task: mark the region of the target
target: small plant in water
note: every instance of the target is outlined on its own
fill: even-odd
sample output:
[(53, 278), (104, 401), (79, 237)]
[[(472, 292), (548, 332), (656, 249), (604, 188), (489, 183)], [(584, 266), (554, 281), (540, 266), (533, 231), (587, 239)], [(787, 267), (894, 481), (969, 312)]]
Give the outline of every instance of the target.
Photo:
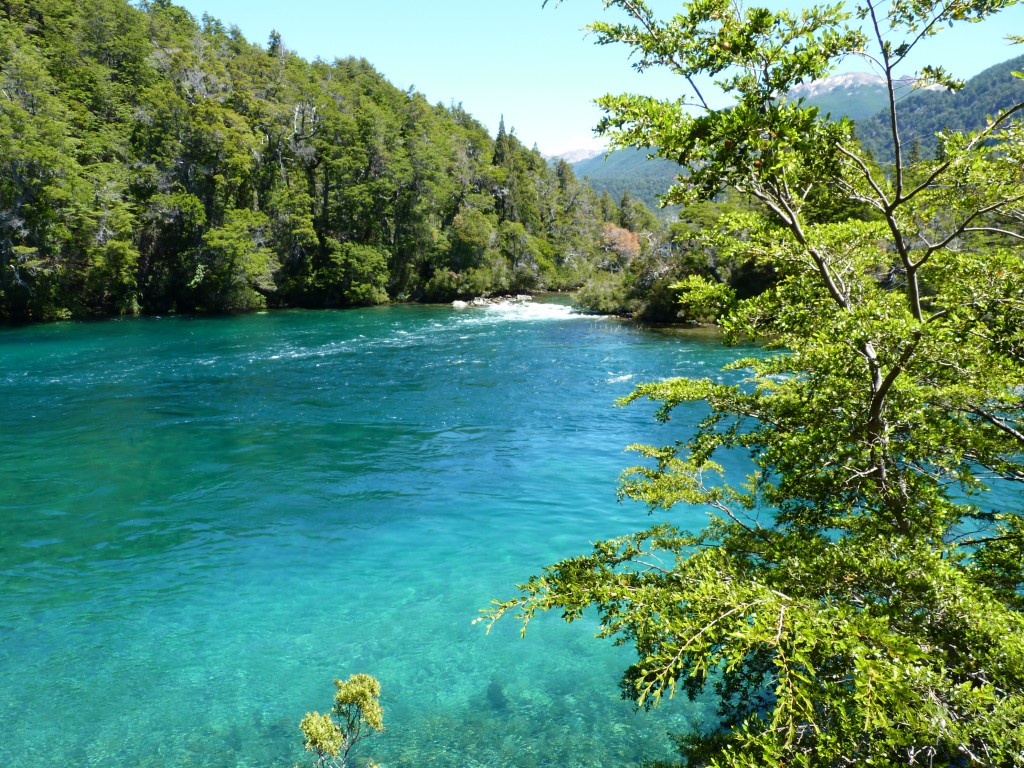
[[(300, 724), (305, 740), (304, 749), (315, 754), (314, 768), (346, 768), (350, 752), (356, 743), (369, 736), (384, 731), (382, 708), (379, 701), (381, 683), (375, 678), (366, 674), (353, 674), (347, 681), (335, 680), (336, 689), (333, 711), (323, 714), (316, 712), (306, 714)], [(371, 761), (370, 768), (376, 768)]]

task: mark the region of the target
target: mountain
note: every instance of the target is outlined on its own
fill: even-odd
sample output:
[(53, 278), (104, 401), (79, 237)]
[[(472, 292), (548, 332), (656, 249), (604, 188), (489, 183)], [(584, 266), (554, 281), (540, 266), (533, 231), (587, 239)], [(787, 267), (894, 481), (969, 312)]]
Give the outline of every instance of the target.
[(872, 116), (885, 108), (888, 98), (884, 79), (871, 73), (855, 72), (841, 74), (797, 86), (789, 92), (788, 97), (793, 100), (801, 98), (807, 103), (816, 106), (824, 113), (836, 116), (845, 115), (855, 120)]
[[(680, 170), (679, 165), (660, 158), (648, 159), (649, 149), (630, 148), (614, 151), (574, 163), (573, 168), (577, 177), (586, 178), (598, 194), (607, 191), (617, 203), (627, 191), (631, 197), (642, 201), (657, 212), (658, 196), (663, 194), (673, 185)], [(669, 208), (668, 217), (675, 217)]]
[(552, 161), (564, 160), (570, 164), (575, 164), (602, 155), (605, 150), (597, 149), (579, 149), (555, 155), (544, 155), (545, 159)]
[[(952, 92), (936, 87), (914, 89), (914, 78), (902, 77), (897, 84), (900, 121), (905, 145), (910, 147), (916, 139), (922, 157), (933, 156), (937, 144), (935, 133), (944, 130), (975, 130), (984, 127), (986, 117), (1024, 99), (1024, 81), (1011, 74), (1024, 68), (1024, 55), (990, 68), (970, 79), (960, 91)], [(787, 95), (791, 99), (800, 99), (835, 117), (846, 115), (855, 121), (859, 138), (879, 162), (893, 162), (888, 136), (887, 92), (883, 78), (870, 73), (856, 72), (841, 74), (798, 86)], [(663, 159), (648, 159), (648, 149), (626, 149), (574, 162), (573, 169), (578, 177), (586, 177), (597, 192), (607, 191), (617, 202), (625, 192), (656, 210), (658, 196), (669, 190), (679, 172), (679, 166)], [(674, 211), (661, 215), (674, 217)]]
[[(577, 176), (586, 178), (598, 193), (606, 191), (617, 201), (627, 192), (635, 199), (641, 200), (653, 210), (658, 211), (658, 196), (663, 195), (672, 185), (680, 170), (678, 165), (660, 158), (648, 159), (649, 149), (625, 149), (578, 159), (569, 159)], [(827, 113), (850, 116), (855, 119), (871, 116), (884, 108), (887, 98), (883, 79), (867, 73), (847, 73), (799, 86), (790, 93), (790, 98), (802, 98)], [(675, 218), (676, 207), (661, 213), (661, 218)]]
[[(801, 98), (807, 103), (818, 107), (822, 113), (838, 116), (846, 116), (854, 120), (858, 120), (874, 116), (888, 109), (888, 92), (883, 77), (871, 73), (854, 72), (835, 75), (794, 87), (787, 96), (791, 99)], [(906, 75), (896, 81), (896, 95), (898, 100), (902, 100), (914, 91), (915, 79)], [(948, 92), (941, 85), (924, 86), (920, 91)]]
[[(936, 133), (945, 130), (970, 131), (985, 128), (987, 118), (1016, 103), (1024, 101), (1024, 80), (1013, 76), (1013, 72), (1024, 69), (1024, 55), (989, 68), (969, 80), (961, 90), (954, 92), (931, 89), (923, 89), (912, 92), (898, 105), (902, 139), (905, 146), (910, 147), (916, 142), (922, 157), (932, 157), (937, 147)], [(857, 134), (864, 146), (881, 162), (893, 162), (893, 156), (888, 136), (889, 116), (887, 111), (881, 111), (871, 116), (857, 121)]]

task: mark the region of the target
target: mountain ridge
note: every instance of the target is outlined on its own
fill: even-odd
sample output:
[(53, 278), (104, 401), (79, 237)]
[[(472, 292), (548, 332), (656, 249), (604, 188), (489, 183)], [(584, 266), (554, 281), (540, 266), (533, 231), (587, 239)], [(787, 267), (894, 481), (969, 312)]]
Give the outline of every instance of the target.
[[(1024, 69), (1024, 54), (988, 68), (966, 81), (961, 90), (949, 91), (944, 89), (922, 88), (909, 93), (900, 101), (899, 110), (902, 143), (908, 147), (916, 145), (922, 158), (933, 156), (938, 148), (937, 133), (948, 130), (959, 131), (972, 131), (984, 128), (989, 117), (1014, 104), (1024, 101), (1024, 81), (1012, 74)], [(857, 137), (879, 162), (894, 162), (889, 138), (889, 115), (887, 109), (855, 121)]]
[[(650, 158), (651, 148), (629, 148), (603, 153), (572, 164), (577, 177), (586, 180), (597, 193), (607, 192), (616, 202), (625, 194), (643, 202), (654, 211), (659, 211), (658, 197), (666, 192), (674, 183), (681, 169), (677, 164), (662, 158)], [(677, 207), (673, 207), (660, 214), (659, 218), (672, 218)]]
[[(933, 155), (938, 144), (934, 133), (943, 130), (976, 130), (984, 127), (986, 116), (1024, 99), (1024, 81), (1013, 77), (1011, 71), (1024, 69), (1024, 56), (1019, 56), (988, 68), (967, 81), (961, 91), (951, 92), (939, 86), (915, 87), (915, 78), (908, 76), (897, 79), (898, 97), (904, 143), (909, 147), (915, 142), (922, 157)], [(794, 87), (787, 96), (817, 107), (823, 114), (848, 117), (854, 121), (858, 138), (879, 162), (892, 162), (892, 152), (887, 143), (888, 119), (888, 93), (883, 79), (872, 73), (851, 71)], [(655, 208), (658, 196), (669, 190), (680, 170), (676, 164), (660, 158), (648, 160), (649, 148), (631, 148), (572, 162), (576, 175), (587, 179), (598, 192), (608, 191), (616, 200), (625, 192)]]

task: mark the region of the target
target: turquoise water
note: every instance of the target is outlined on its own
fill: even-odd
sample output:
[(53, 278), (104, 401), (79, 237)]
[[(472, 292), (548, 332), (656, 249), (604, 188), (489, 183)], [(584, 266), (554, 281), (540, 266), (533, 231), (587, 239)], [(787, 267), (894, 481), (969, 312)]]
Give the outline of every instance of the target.
[(491, 598), (512, 596), (514, 585), (558, 558), (586, 550), (591, 541), (648, 525), (644, 509), (615, 502), (615, 477), (631, 460), (621, 449), (632, 441), (670, 442), (687, 424), (682, 412), (670, 428), (653, 424), (650, 407), (611, 408), (635, 383), (672, 375), (712, 375), (733, 354), (710, 336), (648, 333), (614, 321), (577, 315), (560, 305), (461, 311), (438, 307), (404, 306), (342, 312), (285, 312), (215, 319), (158, 318), (0, 330), (0, 766), (289, 766), (304, 760), (297, 723), (306, 711), (330, 708), (333, 678), (365, 671), (381, 679), (388, 732), (360, 749), (386, 766), (611, 766), (671, 755), (669, 733), (699, 714), (687, 701), (674, 701), (655, 714), (637, 714), (619, 698), (617, 683), (630, 651), (593, 639), (594, 623), (564, 624), (554, 615), (535, 622), (525, 640), (512, 620), (500, 623), (489, 636), (472, 621)]

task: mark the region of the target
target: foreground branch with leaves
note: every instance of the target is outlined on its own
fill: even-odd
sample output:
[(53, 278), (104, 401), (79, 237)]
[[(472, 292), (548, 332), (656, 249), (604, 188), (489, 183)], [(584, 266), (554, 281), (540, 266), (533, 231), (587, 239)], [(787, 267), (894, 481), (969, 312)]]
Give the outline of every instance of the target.
[[(380, 684), (377, 679), (367, 674), (352, 674), (346, 681), (334, 680), (336, 690), (332, 712), (321, 714), (317, 712), (307, 713), (300, 724), (306, 750), (314, 755), (314, 768), (347, 768), (350, 753), (354, 746), (367, 737), (384, 731), (383, 710), (379, 702)], [(375, 764), (371, 762), (369, 766), (373, 768)]]
[[(1024, 277), (1020, 246), (1024, 191), (1023, 104), (1010, 104), (979, 133), (941, 135), (939, 158), (909, 167), (902, 149), (898, 69), (911, 52), (945, 27), (986, 20), (1013, 3), (972, 0), (864, 2), (850, 14), (840, 6), (819, 6), (797, 13), (745, 7), (726, 0), (694, 0), (669, 21), (658, 20), (642, 0), (605, 0), (628, 20), (593, 24), (601, 43), (626, 42), (638, 54), (637, 67), (666, 66), (694, 86), (691, 97), (670, 104), (638, 96), (603, 97), (603, 128), (620, 145), (650, 146), (690, 171), (669, 199), (683, 203), (710, 198), (729, 186), (758, 200), (766, 214), (747, 213), (726, 224), (716, 243), (753, 253), (775, 269), (779, 283), (765, 295), (738, 303), (723, 322), (729, 339), (760, 338), (772, 352), (730, 366), (749, 375), (741, 386), (683, 378), (640, 386), (626, 401), (654, 399), (664, 422), (678, 409), (704, 402), (709, 411), (694, 435), (669, 447), (634, 446), (648, 462), (625, 472), (620, 493), (658, 510), (696, 503), (709, 512), (705, 529), (688, 533), (668, 524), (595, 546), (592, 553), (553, 565), (487, 612), (492, 621), (512, 611), (527, 623), (540, 611), (557, 610), (570, 622), (594, 607), (601, 620), (600, 635), (635, 646), (638, 659), (623, 676), (623, 694), (648, 707), (677, 692), (712, 697), (715, 715), (677, 739), (686, 765), (753, 766), (935, 765), (1024, 766), (1024, 527), (1018, 483), (1024, 478)], [(863, 58), (887, 81), (895, 165), (881, 170), (861, 151), (849, 120), (831, 121), (786, 94), (797, 84), (822, 77), (851, 55)], [(715, 455), (738, 448), (749, 453), (754, 470), (742, 485), (724, 476)], [(736, 101), (728, 110), (711, 109), (696, 84), (708, 75)], [(917, 84), (958, 85), (942, 68), (924, 67)], [(854, 220), (818, 215), (853, 205), (871, 213)]]

